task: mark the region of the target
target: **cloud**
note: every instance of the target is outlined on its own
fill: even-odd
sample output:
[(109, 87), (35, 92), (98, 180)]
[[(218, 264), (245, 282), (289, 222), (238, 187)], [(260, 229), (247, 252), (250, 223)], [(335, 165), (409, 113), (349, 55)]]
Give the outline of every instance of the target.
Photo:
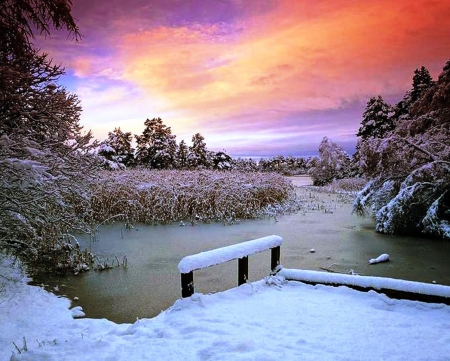
[[(359, 125), (361, 112), (368, 97), (379, 94), (388, 99), (398, 99), (410, 87), (413, 70), (425, 64), (435, 77), (448, 57), (450, 25), (450, 5), (447, 1), (329, 0), (314, 1), (288, 0), (253, 2), (234, 0), (212, 3), (198, 0), (181, 2), (173, 0), (163, 2), (135, 0), (125, 3), (116, 0), (112, 6), (81, 0), (75, 4), (87, 32), (82, 46), (72, 47), (66, 53), (60, 48), (60, 55), (66, 59), (76, 79), (85, 108), (84, 119), (93, 119), (101, 115), (125, 119), (161, 116), (181, 139), (199, 131), (221, 147), (227, 140), (236, 147), (247, 140), (256, 144), (264, 144), (268, 133), (281, 144), (294, 145), (293, 138), (311, 145), (326, 134), (339, 143), (335, 135), (349, 144)], [(81, 88), (82, 81), (88, 84)]]

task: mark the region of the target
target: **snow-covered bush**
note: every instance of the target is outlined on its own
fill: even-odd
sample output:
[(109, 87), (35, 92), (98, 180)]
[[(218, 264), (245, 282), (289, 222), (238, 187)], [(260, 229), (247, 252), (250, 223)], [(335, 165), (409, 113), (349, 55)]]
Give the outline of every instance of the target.
[[(353, 208), (358, 214), (369, 213), (376, 218), (376, 231), (394, 234), (416, 234), (420, 232), (430, 236), (449, 239), (450, 205), (449, 193), (450, 188), (450, 63), (448, 61), (436, 83), (428, 79), (424, 70), (416, 71), (415, 80), (417, 100), (412, 102), (400, 118), (395, 120), (396, 127), (382, 138), (359, 139), (358, 146), (360, 164), (363, 174), (372, 179), (359, 194)], [(410, 99), (409, 95), (404, 97)]]

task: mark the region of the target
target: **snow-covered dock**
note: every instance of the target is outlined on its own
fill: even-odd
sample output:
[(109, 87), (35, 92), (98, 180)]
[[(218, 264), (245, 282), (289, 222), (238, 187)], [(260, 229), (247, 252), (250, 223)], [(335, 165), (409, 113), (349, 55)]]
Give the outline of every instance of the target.
[(309, 284), (315, 285), (319, 284), (333, 286), (346, 286), (361, 291), (375, 291), (386, 295), (391, 298), (400, 299), (405, 299), (433, 303), (442, 303), (450, 305), (450, 286), (403, 280), (381, 277), (352, 275), (323, 272), (307, 270), (287, 269), (282, 268), (278, 275), (290, 281), (298, 281)]
[(271, 270), (274, 270), (280, 263), (280, 247), (282, 243), (282, 237), (274, 235), (264, 237), (224, 247), (215, 249), (184, 257), (179, 263), (178, 268), (181, 273), (181, 277), (182, 297), (188, 297), (194, 294), (194, 286), (193, 271), (213, 266), (233, 260), (238, 258), (238, 285), (246, 283), (248, 278), (248, 256), (257, 253), (271, 249)]

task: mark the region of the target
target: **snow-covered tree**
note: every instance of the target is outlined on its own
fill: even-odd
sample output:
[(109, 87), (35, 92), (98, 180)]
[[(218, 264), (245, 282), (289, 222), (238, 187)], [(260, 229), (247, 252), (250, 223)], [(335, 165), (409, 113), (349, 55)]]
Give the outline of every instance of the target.
[(44, 262), (51, 267), (65, 269), (73, 266), (83, 258), (78, 251), (76, 261), (69, 233), (75, 229), (86, 229), (90, 211), (87, 205), (87, 183), (95, 163), (89, 152), (95, 144), (89, 145), (92, 136), (90, 132), (84, 133), (79, 122), (81, 109), (77, 96), (68, 92), (58, 84), (58, 79), (65, 72), (61, 66), (53, 65), (47, 55), (34, 50), (30, 40), (35, 29), (46, 34), (52, 28), (64, 28), (79, 35), (70, 13), (70, 1), (11, 1), (7, 0), (0, 3), (0, 161), (2, 177), (0, 184), (0, 248), (20, 256), (25, 260)]
[(410, 115), (410, 109), (411, 105), (415, 102), (431, 87), (435, 83), (431, 76), (429, 72), (426, 68), (422, 66), (421, 69), (415, 69), (412, 81), (412, 86), (411, 90), (406, 92), (402, 100), (396, 104), (393, 108), (394, 113), (393, 118), (398, 121), (402, 119), (409, 119)]
[(412, 89), (410, 93), (411, 97), (411, 102), (415, 102), (416, 100), (420, 98), (423, 93), (432, 86), (434, 85), (434, 81), (429, 72), (423, 65), (420, 69), (415, 69), (412, 84)]
[(218, 151), (220, 152), (213, 153), (212, 156), (213, 168), (217, 170), (231, 170), (232, 168), (232, 158), (224, 151)]
[(195, 168), (199, 167), (204, 168), (208, 168), (211, 164), (209, 160), (207, 146), (206, 148), (205, 138), (199, 133), (197, 133), (192, 136), (192, 145), (189, 149), (188, 160), (189, 165), (191, 168)]
[(136, 154), (136, 160), (138, 164), (148, 167), (158, 169), (166, 169), (174, 167), (174, 161), (177, 145), (175, 140), (176, 136), (172, 134), (171, 128), (162, 123), (162, 118), (154, 118), (152, 119), (148, 119), (144, 122), (145, 128), (142, 135), (135, 135), (137, 145)]
[(108, 162), (109, 168), (116, 168), (116, 166), (122, 169), (122, 165), (126, 167), (133, 165), (134, 159), (134, 150), (131, 144), (132, 142), (132, 132), (123, 132), (120, 128), (115, 128), (113, 132), (108, 132), (108, 137), (100, 146), (98, 150), (98, 154), (104, 157)]
[(310, 172), (314, 185), (322, 186), (330, 183), (334, 180), (344, 178), (348, 176), (350, 169), (350, 156), (340, 147), (330, 139), (328, 137), (324, 137), (319, 147), (319, 157), (315, 158), (314, 165), (311, 167)]
[(391, 130), (395, 128), (395, 123), (392, 117), (393, 113), (392, 107), (384, 101), (382, 97), (379, 96), (370, 98), (366, 106), (361, 124), (361, 126), (358, 131), (357, 136), (362, 138), (364, 140), (371, 137), (378, 138), (382, 138)]
[(251, 158), (239, 158), (241, 157), (232, 160), (232, 168), (240, 172), (257, 172), (260, 170), (258, 162)]
[(424, 92), (420, 96), (410, 107), (408, 117), (397, 121), (396, 128), (383, 139), (373, 138), (362, 142), (359, 152), (363, 171), (371, 180), (359, 195), (354, 206), (355, 212), (372, 214), (377, 221), (376, 228), (379, 232), (395, 234), (416, 234), (420, 232), (432, 236), (450, 239), (450, 204), (449, 200), (450, 184), (450, 67), (448, 62), (437, 82)]
[(188, 155), (189, 149), (184, 140), (181, 140), (178, 146), (176, 154), (176, 167), (182, 169), (187, 168), (188, 164)]

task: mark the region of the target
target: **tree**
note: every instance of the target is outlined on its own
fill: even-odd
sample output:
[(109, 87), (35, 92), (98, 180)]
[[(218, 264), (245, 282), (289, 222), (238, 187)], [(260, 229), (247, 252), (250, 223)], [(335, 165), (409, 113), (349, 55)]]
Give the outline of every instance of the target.
[(384, 101), (382, 97), (379, 96), (370, 98), (366, 106), (361, 123), (361, 126), (358, 131), (357, 136), (362, 138), (364, 140), (373, 137), (378, 138), (382, 138), (395, 127), (395, 123), (392, 117), (392, 107)]
[(38, 31), (40, 34), (49, 35), (51, 28), (58, 30), (65, 29), (77, 39), (81, 37), (78, 26), (72, 16), (71, 11), (72, 4), (71, 0), (1, 0), (0, 5), (0, 47), (2, 51), (11, 54), (19, 54), (33, 48), (31, 41), (34, 37), (34, 30)]
[(192, 145), (189, 149), (188, 161), (191, 168), (198, 168), (196, 167), (209, 168), (210, 164), (208, 157), (208, 153), (206, 145), (204, 141), (205, 138), (199, 133), (192, 136)]
[(137, 143), (136, 156), (137, 163), (142, 165), (157, 169), (163, 169), (172, 168), (174, 165), (175, 154), (177, 146), (175, 140), (176, 136), (172, 135), (171, 128), (164, 125), (161, 118), (153, 118), (152, 120), (148, 119), (144, 122), (145, 128), (142, 135), (134, 135)]
[(0, 189), (0, 249), (19, 256), (28, 261), (51, 262), (50, 267), (60, 269), (72, 267), (82, 267), (89, 255), (74, 248), (68, 232), (88, 229), (89, 212), (87, 186), (96, 161), (88, 154), (94, 144), (90, 144), (92, 136), (90, 132), (85, 133), (79, 122), (81, 109), (77, 95), (69, 93), (57, 83), (64, 70), (61, 66), (53, 65), (47, 54), (40, 54), (31, 44), (34, 29), (47, 35), (52, 27), (59, 29), (64, 28), (78, 37), (79, 32), (70, 14), (70, 2), (62, 0), (30, 1), (19, 1), (5, 0), (0, 3), (0, 162), (2, 169), (2, 179)]
[(232, 168), (232, 158), (224, 151), (220, 151), (215, 153), (212, 155), (213, 168), (217, 170), (231, 170)]
[(435, 83), (430, 74), (428, 70), (423, 66), (419, 69), (415, 69), (412, 81), (412, 89), (406, 92), (403, 98), (394, 108), (394, 114), (393, 118), (397, 120), (405, 119), (409, 119), (410, 115), (410, 109), (411, 105), (415, 102), (432, 87)]
[[(0, 94), (0, 134), (13, 134), (25, 136), (36, 141), (52, 144), (62, 143), (81, 133), (82, 128), (79, 124), (79, 116), (81, 109), (78, 97), (74, 94), (68, 93), (63, 87), (56, 85), (59, 78), (65, 71), (59, 66), (52, 65), (46, 54), (40, 54), (34, 50), (26, 50), (20, 56), (8, 57), (0, 51), (0, 56), (8, 59), (0, 64), (0, 86), (2, 90)], [(86, 137), (91, 138), (90, 134)]]
[(429, 236), (450, 239), (450, 108), (450, 66), (446, 65), (437, 82), (424, 92), (420, 96), (411, 106), (408, 118), (399, 120), (395, 129), (383, 139), (375, 138), (363, 142), (360, 152), (361, 160), (365, 174), (370, 180), (355, 202), (354, 209), (358, 214), (370, 214), (376, 219), (376, 230), (383, 233), (398, 234), (413, 234), (422, 233)]
[(348, 176), (350, 169), (350, 157), (344, 150), (327, 137), (324, 137), (319, 147), (319, 156), (315, 161), (313, 166), (310, 170), (310, 172), (314, 185), (322, 186), (330, 183), (334, 180), (344, 178)]
[(423, 66), (419, 69), (415, 69), (412, 84), (412, 89), (410, 93), (412, 103), (419, 99), (424, 92), (435, 84), (428, 70)]
[(250, 158), (238, 158), (232, 160), (232, 168), (240, 172), (256, 172), (260, 170), (260, 165), (254, 159)]
[(189, 149), (184, 140), (181, 140), (181, 141), (178, 146), (178, 148), (176, 154), (176, 162), (177, 168), (183, 169), (187, 167), (188, 165), (188, 153)]
[(123, 132), (120, 128), (115, 128), (113, 132), (108, 132), (108, 138), (100, 146), (98, 153), (106, 159), (114, 164), (122, 165), (126, 167), (133, 165), (134, 159), (134, 149), (131, 144), (132, 140), (132, 132)]

